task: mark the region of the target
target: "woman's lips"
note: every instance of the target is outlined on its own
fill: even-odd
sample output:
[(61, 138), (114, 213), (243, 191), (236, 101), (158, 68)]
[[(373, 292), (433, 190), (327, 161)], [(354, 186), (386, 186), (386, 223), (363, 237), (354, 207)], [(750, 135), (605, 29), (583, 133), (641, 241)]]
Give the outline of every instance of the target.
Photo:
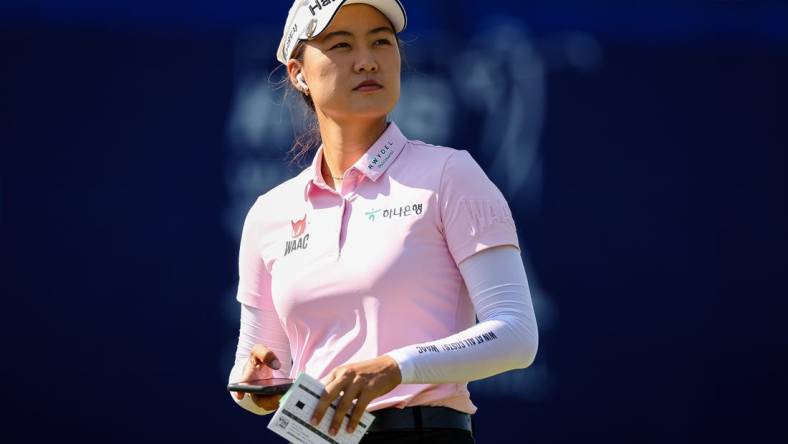
[(384, 88), (380, 84), (374, 81), (365, 81), (358, 85), (354, 90), (359, 91), (374, 91)]
[(367, 85), (365, 86), (358, 87), (354, 90), (359, 91), (375, 91), (383, 88), (379, 85)]

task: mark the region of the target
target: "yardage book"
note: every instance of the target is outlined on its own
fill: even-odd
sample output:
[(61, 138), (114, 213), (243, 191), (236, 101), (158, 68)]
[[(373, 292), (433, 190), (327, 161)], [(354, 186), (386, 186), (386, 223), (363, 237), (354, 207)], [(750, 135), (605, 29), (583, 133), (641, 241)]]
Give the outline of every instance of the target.
[(350, 412), (347, 413), (336, 436), (331, 436), (328, 432), (338, 402), (336, 398), (323, 416), (320, 424), (316, 427), (309, 422), (325, 387), (319, 381), (305, 373), (301, 373), (288, 391), (280, 400), (280, 406), (268, 424), (269, 429), (293, 443), (308, 444), (356, 444), (361, 440), (375, 418), (371, 413), (365, 411), (358, 425), (351, 435), (345, 430), (350, 417)]

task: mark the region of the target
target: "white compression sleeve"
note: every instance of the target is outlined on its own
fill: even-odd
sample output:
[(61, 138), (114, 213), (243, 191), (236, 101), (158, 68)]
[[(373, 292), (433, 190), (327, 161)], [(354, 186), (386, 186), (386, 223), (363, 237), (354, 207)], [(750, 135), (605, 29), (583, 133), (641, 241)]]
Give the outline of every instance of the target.
[[(274, 352), (281, 364), (281, 369), (273, 371), (273, 377), (287, 378), (292, 364), (288, 338), (282, 327), (276, 312), (272, 310), (263, 310), (241, 303), (240, 327), (238, 344), (235, 356), (235, 362), (229, 377), (229, 382), (237, 382), (242, 378), (244, 368), (255, 344), (262, 344)], [(257, 406), (248, 394), (241, 400), (236, 399), (233, 393), (231, 393), (232, 399), (243, 408), (258, 415), (266, 415), (274, 412), (275, 410), (269, 411)]]
[(486, 249), (471, 256), (458, 265), (476, 311), (479, 323), (458, 333), (434, 341), (402, 347), (386, 354), (398, 362), (402, 375), (402, 383), (410, 384), (466, 382), (486, 378), (509, 370), (528, 367), (534, 362), (538, 346), (538, 330), (523, 263), (518, 250), (512, 246), (500, 246)]

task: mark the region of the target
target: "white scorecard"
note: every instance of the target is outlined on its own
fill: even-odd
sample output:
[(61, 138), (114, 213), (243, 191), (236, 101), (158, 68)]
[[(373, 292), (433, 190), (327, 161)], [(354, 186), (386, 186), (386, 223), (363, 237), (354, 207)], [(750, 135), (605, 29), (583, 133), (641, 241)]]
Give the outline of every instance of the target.
[(371, 413), (365, 411), (358, 425), (351, 435), (345, 430), (350, 417), (350, 410), (346, 415), (336, 436), (332, 436), (327, 432), (333, 418), (338, 400), (334, 400), (317, 427), (313, 426), (310, 421), (312, 415), (324, 390), (323, 384), (319, 381), (305, 373), (301, 373), (288, 391), (280, 400), (280, 406), (273, 416), (268, 425), (269, 429), (293, 443), (310, 444), (356, 444), (361, 440), (375, 418)]

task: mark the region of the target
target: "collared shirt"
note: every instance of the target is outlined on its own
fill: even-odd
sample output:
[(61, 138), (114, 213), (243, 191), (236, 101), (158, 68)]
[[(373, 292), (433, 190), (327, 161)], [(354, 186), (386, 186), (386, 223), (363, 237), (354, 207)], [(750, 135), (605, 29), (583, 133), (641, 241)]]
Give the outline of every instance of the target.
[[(506, 200), (467, 152), (406, 139), (393, 121), (381, 136), (346, 173), (340, 191), (328, 187), (321, 174), (323, 147), (319, 148), (311, 164), (302, 173), (259, 197), (246, 217), (240, 248), (238, 301), (255, 307), (276, 311), (289, 341), (293, 362), (290, 377), (294, 378), (303, 371), (319, 379), (341, 364), (371, 359), (402, 347), (450, 336), (475, 324), (475, 312), (457, 265), (474, 253), (493, 246), (508, 245), (519, 247), (515, 226)], [(476, 411), (465, 384), (421, 384), (405, 382), (369, 404), (368, 410), (416, 405), (440, 405), (471, 413)]]

